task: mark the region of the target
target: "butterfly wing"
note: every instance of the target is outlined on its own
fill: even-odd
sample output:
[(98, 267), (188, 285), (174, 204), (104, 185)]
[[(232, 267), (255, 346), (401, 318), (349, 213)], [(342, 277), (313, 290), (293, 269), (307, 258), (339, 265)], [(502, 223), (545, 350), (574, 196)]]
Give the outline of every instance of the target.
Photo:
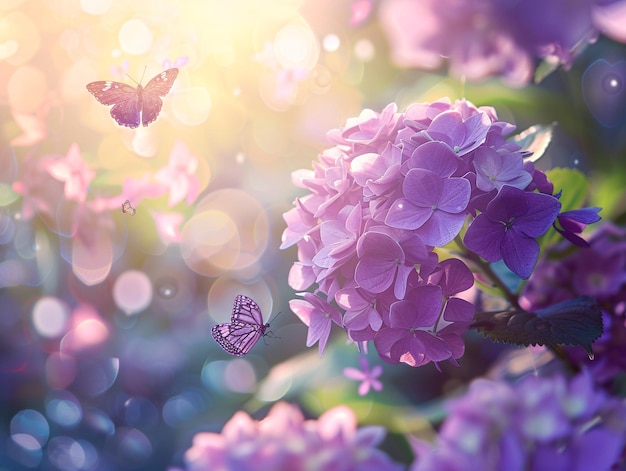
[(239, 322), (252, 325), (263, 326), (264, 324), (262, 313), (260, 308), (256, 302), (248, 296), (242, 295), (237, 295), (234, 301), (233, 310), (231, 321), (233, 323)]
[(262, 335), (262, 330), (255, 326), (239, 322), (234, 322), (230, 324), (219, 324), (214, 326), (211, 331), (213, 337), (223, 350), (232, 355), (241, 356), (247, 354), (257, 342)]
[(88, 84), (87, 89), (101, 104), (109, 106), (114, 105), (110, 113), (117, 123), (123, 126), (134, 128), (138, 127), (140, 122), (140, 115), (138, 107), (138, 98), (137, 89), (129, 85), (123, 83), (111, 81), (96, 81)]
[(143, 126), (147, 126), (155, 120), (162, 108), (162, 101), (160, 97), (165, 96), (170, 90), (178, 74), (178, 68), (172, 68), (162, 72), (151, 79), (143, 90), (142, 119)]
[(135, 207), (134, 209), (128, 199), (122, 205), (122, 212), (130, 214), (132, 216), (134, 216), (136, 212)]

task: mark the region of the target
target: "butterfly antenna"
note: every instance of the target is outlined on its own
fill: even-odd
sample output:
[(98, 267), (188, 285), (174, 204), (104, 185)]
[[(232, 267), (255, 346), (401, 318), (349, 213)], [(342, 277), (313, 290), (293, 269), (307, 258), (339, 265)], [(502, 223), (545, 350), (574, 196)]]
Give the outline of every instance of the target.
[(273, 323), (276, 319), (281, 313), (279, 310), (279, 313), (276, 314), (272, 320)]
[(146, 71), (147, 66), (144, 66), (144, 70), (142, 74), (141, 80), (138, 82), (132, 77), (128, 74), (126, 73), (125, 75), (138, 85), (142, 85), (141, 84), (143, 81)]
[(138, 85), (140, 85), (140, 83), (138, 82), (132, 77), (130, 75), (126, 73), (125, 75), (134, 82)]

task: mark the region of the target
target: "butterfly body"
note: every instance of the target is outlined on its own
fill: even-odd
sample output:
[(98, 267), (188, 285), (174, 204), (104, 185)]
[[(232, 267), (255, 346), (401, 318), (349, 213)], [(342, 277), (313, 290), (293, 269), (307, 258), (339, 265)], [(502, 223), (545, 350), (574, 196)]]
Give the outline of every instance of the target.
[(232, 355), (241, 356), (247, 354), (260, 338), (268, 334), (270, 326), (270, 322), (264, 323), (261, 310), (256, 302), (247, 296), (243, 295), (237, 295), (235, 299), (230, 323), (219, 324), (214, 326), (211, 331), (213, 337), (223, 350)]
[(135, 87), (120, 82), (110, 81), (99, 81), (88, 83), (87, 89), (101, 104), (112, 107), (110, 113), (113, 118), (118, 124), (131, 128), (137, 128), (141, 123), (144, 127), (155, 121), (162, 108), (162, 102), (161, 98), (169, 92), (178, 74), (178, 68), (172, 68), (162, 72), (151, 79), (145, 87), (140, 84)]

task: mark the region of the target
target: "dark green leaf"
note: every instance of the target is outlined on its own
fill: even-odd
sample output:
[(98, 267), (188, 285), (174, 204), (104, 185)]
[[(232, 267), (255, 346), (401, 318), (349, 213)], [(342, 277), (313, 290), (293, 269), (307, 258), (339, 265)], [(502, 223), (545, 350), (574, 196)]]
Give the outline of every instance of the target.
[(473, 327), (485, 336), (493, 340), (525, 346), (534, 345), (542, 345), (554, 347), (558, 345), (577, 345), (583, 347), (590, 356), (592, 354), (591, 345), (602, 333), (603, 328), (601, 310), (594, 297), (584, 296), (532, 312), (517, 310), (494, 312), (477, 313)]

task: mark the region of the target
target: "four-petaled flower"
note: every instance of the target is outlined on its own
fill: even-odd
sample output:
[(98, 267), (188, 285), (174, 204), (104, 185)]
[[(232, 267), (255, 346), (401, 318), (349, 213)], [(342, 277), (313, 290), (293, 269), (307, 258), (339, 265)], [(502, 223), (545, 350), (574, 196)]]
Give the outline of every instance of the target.
[(464, 239), (465, 246), (491, 263), (502, 259), (508, 268), (521, 278), (527, 279), (530, 275), (539, 255), (539, 245), (536, 239), (545, 233), (550, 227), (558, 215), (561, 205), (558, 199), (552, 196), (539, 193), (531, 193), (509, 186), (504, 186), (498, 194), (489, 204), (485, 212), (476, 217), (469, 227)]

